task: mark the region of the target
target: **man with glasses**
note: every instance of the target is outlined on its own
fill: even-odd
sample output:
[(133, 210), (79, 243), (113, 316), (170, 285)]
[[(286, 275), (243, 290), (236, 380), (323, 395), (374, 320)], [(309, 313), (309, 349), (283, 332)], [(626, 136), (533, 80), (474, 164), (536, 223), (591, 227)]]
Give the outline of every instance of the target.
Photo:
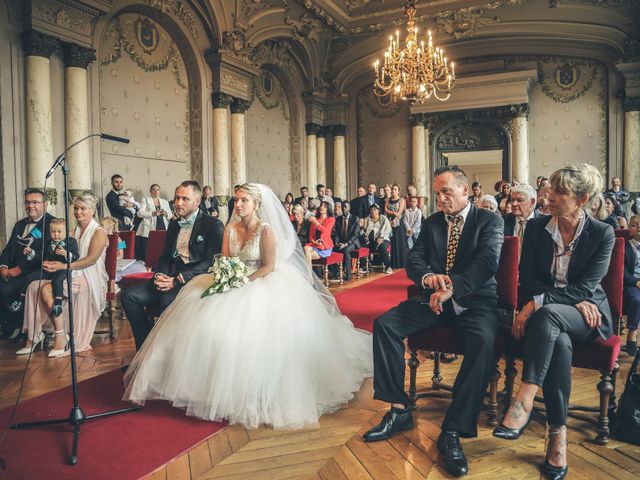
[[(2, 337), (8, 337), (14, 339), (19, 335), (22, 322), (23, 303), (20, 297), (25, 288), (34, 278), (41, 266), (41, 249), (43, 244), (50, 239), (49, 224), (53, 217), (46, 212), (47, 204), (44, 192), (38, 189), (26, 189), (24, 196), (24, 206), (27, 217), (17, 222), (14, 227), (6, 246), (0, 255), (0, 325), (2, 329)], [(28, 247), (34, 251), (36, 255), (25, 255), (24, 250)]]

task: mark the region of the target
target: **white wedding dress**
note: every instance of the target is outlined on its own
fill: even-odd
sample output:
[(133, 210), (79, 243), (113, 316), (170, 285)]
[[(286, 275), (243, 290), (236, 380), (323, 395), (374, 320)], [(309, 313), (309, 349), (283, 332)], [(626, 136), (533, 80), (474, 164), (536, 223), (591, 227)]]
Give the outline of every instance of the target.
[[(372, 347), (370, 333), (355, 329), (349, 319), (341, 314), (330, 294), (289, 262), (277, 260), (275, 271), (240, 288), (202, 298), (201, 293), (212, 283), (212, 274), (200, 275), (189, 282), (162, 315), (125, 374), (126, 389), (124, 399), (140, 404), (152, 399), (166, 399), (176, 407), (186, 409), (186, 414), (210, 420), (225, 420), (252, 428), (265, 424), (278, 428), (299, 428), (316, 425), (320, 415), (334, 411), (350, 399), (372, 369)], [(229, 255), (239, 257), (254, 271), (261, 266), (261, 235), (271, 225), (261, 222), (253, 237), (242, 246), (232, 223), (229, 227)]]

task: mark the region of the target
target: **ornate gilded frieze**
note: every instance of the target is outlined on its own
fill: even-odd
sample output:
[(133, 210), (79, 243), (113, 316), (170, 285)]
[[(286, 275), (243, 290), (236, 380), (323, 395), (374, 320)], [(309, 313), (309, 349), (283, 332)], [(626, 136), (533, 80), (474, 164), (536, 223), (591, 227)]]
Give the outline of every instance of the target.
[(482, 122), (467, 122), (454, 125), (443, 132), (437, 137), (436, 144), (436, 149), (444, 151), (467, 150), (481, 150), (502, 149), (508, 143), (505, 132), (494, 125), (490, 125)]
[(318, 43), (320, 39), (320, 35), (323, 30), (321, 22), (314, 16), (308, 13), (305, 13), (298, 19), (289, 16), (285, 17), (285, 24), (291, 26), (293, 29), (293, 38), (298, 41), (301, 42), (305, 40), (309, 40), (314, 43)]
[(274, 65), (293, 75), (297, 74), (297, 67), (294, 59), (290, 52), (288, 42), (277, 40), (269, 40), (252, 49), (249, 57), (252, 63), (256, 66), (262, 66), (268, 64)]
[(529, 104), (518, 104), (494, 108), (433, 113), (422, 113), (426, 128), (431, 132), (442, 128), (447, 125), (479, 122), (490, 123), (500, 125), (507, 131), (511, 132), (511, 120), (519, 116), (527, 115), (529, 111)]
[(93, 24), (95, 20), (102, 12), (78, 0), (32, 0), (30, 7), (30, 23), (32, 28), (48, 32), (63, 39), (75, 41), (87, 46), (91, 46), (92, 40)]
[(169, 14), (179, 19), (181, 23), (185, 26), (186, 30), (190, 32), (194, 39), (198, 40), (198, 31), (196, 17), (188, 2), (184, 0), (143, 0), (143, 3), (166, 14)]

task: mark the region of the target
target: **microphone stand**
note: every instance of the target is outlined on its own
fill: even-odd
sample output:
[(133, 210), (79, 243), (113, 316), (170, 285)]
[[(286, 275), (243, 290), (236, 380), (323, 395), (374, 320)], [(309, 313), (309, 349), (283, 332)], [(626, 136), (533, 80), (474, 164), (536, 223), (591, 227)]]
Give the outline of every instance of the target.
[[(68, 423), (74, 427), (71, 453), (69, 461), (70, 465), (75, 465), (78, 460), (77, 450), (81, 424), (89, 420), (140, 410), (139, 405), (90, 415), (85, 415), (79, 404), (75, 345), (74, 330), (73, 306), (71, 256), (67, 247), (66, 275), (68, 302), (69, 330), (69, 338), (73, 400), (73, 404), (68, 418), (13, 424), (9, 428), (16, 429)], [(104, 134), (90, 134), (67, 148), (56, 160), (47, 174), (48, 178), (57, 167), (61, 164), (64, 181), (64, 208), (66, 233), (65, 244), (69, 246), (69, 212), (68, 177), (69, 171), (68, 164), (66, 160), (66, 153), (74, 146), (92, 137), (105, 135), (109, 139), (128, 143), (128, 139), (122, 139)]]

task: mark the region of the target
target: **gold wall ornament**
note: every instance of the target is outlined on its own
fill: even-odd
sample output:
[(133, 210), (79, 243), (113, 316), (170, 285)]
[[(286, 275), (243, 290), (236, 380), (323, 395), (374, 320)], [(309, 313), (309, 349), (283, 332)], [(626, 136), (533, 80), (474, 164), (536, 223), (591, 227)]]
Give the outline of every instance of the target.
[(432, 97), (444, 102), (450, 97), (455, 84), (455, 74), (454, 63), (447, 64), (448, 60), (442, 48), (434, 46), (431, 31), (428, 31), (427, 45), (424, 41), (418, 42), (418, 36), (414, 18), (416, 11), (416, 0), (405, 0), (405, 11), (407, 18), (407, 34), (404, 47), (400, 45), (399, 30), (394, 36), (389, 36), (389, 46), (384, 52), (384, 60), (381, 68), (379, 59), (374, 63), (375, 77), (373, 89), (375, 95), (381, 97), (390, 97), (392, 101), (405, 100), (412, 104), (416, 102), (422, 103)]

